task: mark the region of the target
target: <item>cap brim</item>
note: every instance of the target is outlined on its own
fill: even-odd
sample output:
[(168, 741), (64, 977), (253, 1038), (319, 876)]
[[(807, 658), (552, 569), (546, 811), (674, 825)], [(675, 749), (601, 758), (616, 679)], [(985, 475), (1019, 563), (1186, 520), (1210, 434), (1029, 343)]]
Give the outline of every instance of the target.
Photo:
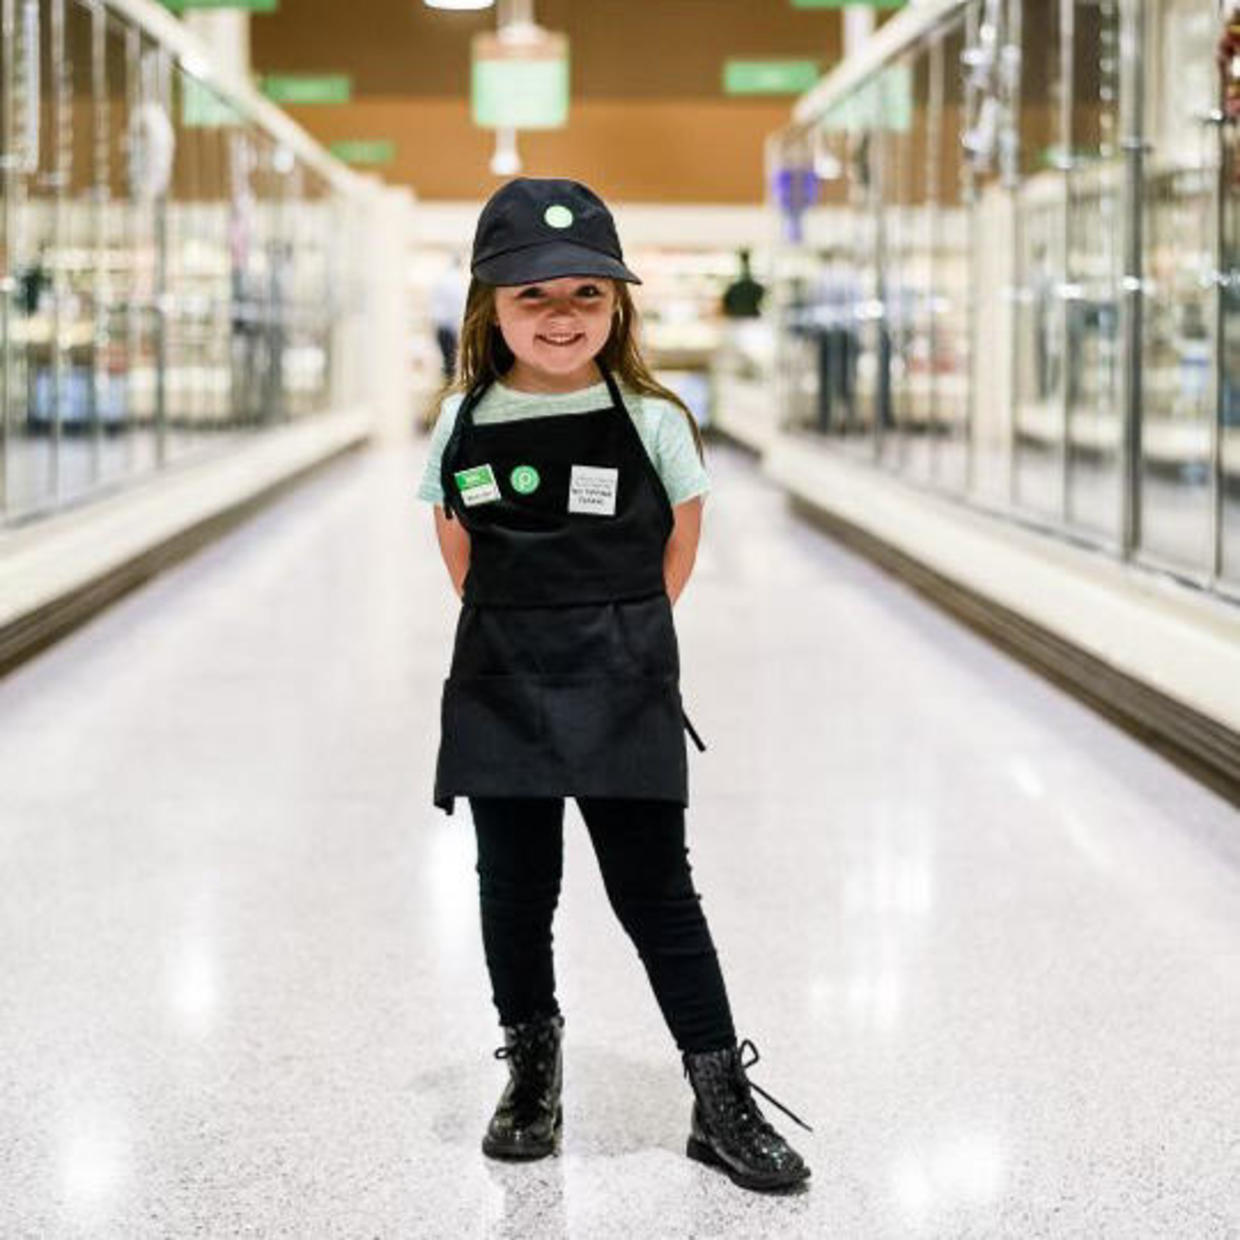
[(546, 243), (515, 250), (480, 261), (472, 267), (472, 273), (479, 281), (494, 285), (519, 285), (568, 276), (601, 276), (641, 284), (641, 280), (621, 262), (590, 248), (564, 241)]

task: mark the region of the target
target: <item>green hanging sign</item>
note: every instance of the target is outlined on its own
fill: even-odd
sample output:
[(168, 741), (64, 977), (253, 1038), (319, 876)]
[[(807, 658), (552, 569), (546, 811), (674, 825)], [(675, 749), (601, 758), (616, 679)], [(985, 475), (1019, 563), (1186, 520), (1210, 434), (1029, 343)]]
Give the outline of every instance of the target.
[(814, 86), (819, 77), (819, 67), (817, 61), (800, 59), (758, 60), (727, 59), (724, 66), (723, 79), (724, 94), (733, 95), (799, 95)]
[(343, 74), (313, 75), (273, 75), (262, 77), (262, 93), (271, 100), (283, 104), (345, 104), (351, 101), (351, 77)]
[(546, 129), (563, 127), (567, 124), (569, 103), (569, 55), (567, 37), (540, 29), (518, 41), (505, 38), (503, 34), (484, 32), (474, 36), (471, 46), (471, 112), (473, 123), (482, 128)]
[(892, 9), (904, 7), (904, 0), (791, 0), (792, 7), (802, 9), (838, 9), (855, 4), (861, 7), (868, 7), (878, 9)]

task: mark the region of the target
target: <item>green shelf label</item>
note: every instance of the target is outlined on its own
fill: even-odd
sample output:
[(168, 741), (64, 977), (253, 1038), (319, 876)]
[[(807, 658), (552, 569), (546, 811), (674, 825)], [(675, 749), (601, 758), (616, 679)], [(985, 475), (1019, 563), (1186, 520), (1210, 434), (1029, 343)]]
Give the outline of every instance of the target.
[(329, 145), (331, 153), (347, 163), (372, 165), (391, 163), (395, 156), (395, 142), (389, 139), (352, 139), (332, 141)]
[(351, 77), (343, 74), (323, 75), (265, 75), (262, 80), (262, 91), (265, 96), (276, 102), (284, 104), (343, 104), (351, 101)]
[(724, 64), (723, 87), (725, 94), (800, 94), (811, 88), (819, 78), (819, 64), (813, 60), (790, 59), (774, 60), (751, 60), (729, 59)]
[(164, 6), (173, 12), (179, 13), (197, 9), (237, 9), (251, 12), (270, 13), (277, 11), (278, 0), (162, 0)]
[(904, 7), (904, 0), (791, 0), (792, 7), (802, 9), (838, 9), (852, 4), (878, 9), (892, 9)]

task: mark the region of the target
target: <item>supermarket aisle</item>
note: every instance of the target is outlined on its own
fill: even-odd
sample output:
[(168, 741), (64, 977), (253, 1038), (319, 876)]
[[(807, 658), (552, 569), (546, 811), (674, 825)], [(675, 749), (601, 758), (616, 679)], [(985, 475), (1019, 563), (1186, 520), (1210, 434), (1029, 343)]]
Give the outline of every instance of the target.
[(816, 1126), (814, 1136), (789, 1128), (816, 1173), (807, 1194), (771, 1200), (748, 1194), (682, 1156), (691, 1095), (636, 958), (608, 909), (579, 817), (571, 812), (556, 957), (566, 1028), (565, 1154), (530, 1167), (489, 1164), (477, 1144), (504, 1077), (480, 947), (468, 813), (447, 819), (429, 805), (437, 710), (456, 606), (437, 558), (427, 510), (412, 498), (421, 444), (349, 458), (0, 683), (0, 960), (0, 1230), (6, 1237), (237, 1234), (308, 1237), (1233, 1236), (1240, 1232), (1240, 823), (1231, 807), (791, 516), (745, 458), (716, 448), (700, 568), (677, 610), (687, 707), (710, 749), (691, 755), (693, 867), (724, 966), (740, 1031), (764, 1052), (752, 1077)]

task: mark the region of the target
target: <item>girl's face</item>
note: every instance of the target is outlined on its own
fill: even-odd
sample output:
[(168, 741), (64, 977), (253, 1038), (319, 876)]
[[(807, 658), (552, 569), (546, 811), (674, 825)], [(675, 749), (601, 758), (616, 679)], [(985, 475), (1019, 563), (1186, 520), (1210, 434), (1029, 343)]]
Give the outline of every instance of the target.
[(495, 309), (500, 331), (516, 359), (509, 377), (516, 385), (526, 384), (536, 388), (568, 390), (595, 382), (592, 360), (609, 338), (617, 294), (611, 280), (599, 277), (568, 276), (526, 285), (496, 287)]

